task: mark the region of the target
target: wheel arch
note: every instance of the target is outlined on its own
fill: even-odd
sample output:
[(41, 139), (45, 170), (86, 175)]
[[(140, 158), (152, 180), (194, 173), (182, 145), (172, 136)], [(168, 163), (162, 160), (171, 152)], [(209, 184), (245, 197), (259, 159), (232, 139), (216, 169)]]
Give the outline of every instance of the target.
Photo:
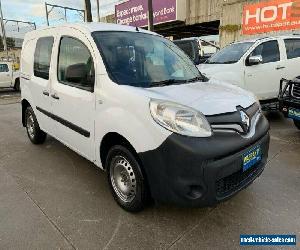
[(152, 196), (148, 178), (146, 170), (143, 165), (141, 160), (136, 150), (132, 145), (125, 137), (120, 134), (116, 132), (108, 132), (103, 138), (100, 145), (100, 159), (102, 164), (103, 170), (106, 170), (105, 166), (105, 162), (107, 158), (110, 148), (116, 145), (120, 145), (123, 146), (129, 150), (134, 156), (140, 167), (140, 171), (142, 172), (143, 177), (145, 181), (146, 187), (149, 193), (149, 201), (152, 200)]
[(21, 102), (22, 110), (22, 124), (24, 128), (26, 126), (25, 121), (25, 112), (27, 108), (27, 107), (31, 107), (30, 103), (25, 99), (24, 98)]
[(18, 83), (20, 83), (20, 77), (16, 77), (18, 78), (15, 78), (14, 82), (14, 86)]
[(105, 169), (105, 162), (110, 148), (116, 145), (120, 145), (125, 147), (131, 151), (137, 158), (140, 164), (141, 163), (137, 153), (135, 149), (129, 141), (123, 136), (116, 132), (108, 132), (103, 138), (100, 145), (100, 158), (102, 165), (103, 169)]

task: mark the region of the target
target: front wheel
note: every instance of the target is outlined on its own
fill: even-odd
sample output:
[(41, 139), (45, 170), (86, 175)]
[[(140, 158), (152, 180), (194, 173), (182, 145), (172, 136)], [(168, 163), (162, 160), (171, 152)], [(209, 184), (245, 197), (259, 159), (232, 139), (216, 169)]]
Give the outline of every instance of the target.
[(141, 169), (141, 167), (133, 153), (126, 148), (118, 145), (111, 148), (108, 154), (106, 162), (106, 167), (108, 180), (113, 196), (116, 201), (121, 207), (127, 211), (132, 212), (138, 212), (144, 209), (150, 199), (150, 195), (147, 186), (146, 180)]
[(39, 124), (32, 108), (32, 107), (28, 106), (25, 112), (25, 114), (26, 128), (28, 136), (30, 140), (33, 144), (41, 144), (45, 142), (47, 135), (45, 132), (40, 129)]
[(296, 127), (300, 130), (300, 121), (298, 120), (294, 120), (294, 123)]

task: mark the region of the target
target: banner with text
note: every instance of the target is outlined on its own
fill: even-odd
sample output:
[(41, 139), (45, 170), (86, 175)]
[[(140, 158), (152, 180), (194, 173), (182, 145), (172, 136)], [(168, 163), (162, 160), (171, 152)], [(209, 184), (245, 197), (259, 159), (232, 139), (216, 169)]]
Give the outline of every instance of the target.
[(249, 4), (244, 6), (243, 15), (243, 19), (242, 30), (243, 34), (247, 34), (249, 35), (259, 33), (264, 33), (273, 31), (292, 30), (296, 29), (300, 29), (300, 0), (278, 0), (276, 1), (262, 2), (255, 4)]
[[(115, 10), (116, 22), (117, 24), (128, 25), (139, 27), (148, 26), (148, 0), (130, 0), (115, 6)], [(157, 24), (166, 22), (175, 21), (176, 19), (176, 0), (153, 0), (153, 6), (154, 24)]]

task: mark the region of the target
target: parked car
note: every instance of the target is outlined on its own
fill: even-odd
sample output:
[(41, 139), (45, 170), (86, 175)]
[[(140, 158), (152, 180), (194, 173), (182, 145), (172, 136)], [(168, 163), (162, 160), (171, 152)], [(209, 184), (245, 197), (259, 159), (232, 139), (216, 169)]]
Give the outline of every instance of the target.
[(236, 85), (252, 92), (264, 103), (278, 102), (278, 91), (281, 78), (292, 79), (299, 75), (300, 63), (300, 35), (285, 35), (287, 36), (270, 37), (260, 38), (234, 43), (222, 49), (208, 60), (206, 63), (199, 66), (200, 71), (207, 76), (222, 80), (226, 80)]
[(140, 211), (150, 199), (186, 206), (202, 206), (215, 204), (234, 195), (254, 181), (262, 172), (267, 161), (269, 144), (269, 123), (263, 115), (253, 94), (220, 81), (213, 80), (209, 81), (198, 70), (186, 54), (170, 41), (156, 34), (137, 28), (108, 24), (67, 24), (57, 27), (49, 27), (26, 34), (21, 55), (22, 122), (32, 143), (41, 144), (46, 140), (46, 132), (107, 172), (107, 177), (113, 196), (119, 205), (129, 211)]
[(13, 88), (17, 91), (21, 90), (20, 89), (20, 80), (19, 73), (18, 71), (14, 71), (12, 62), (0, 62), (0, 88)]
[(280, 109), (287, 118), (293, 119), (295, 125), (300, 131), (300, 76), (299, 76), (292, 80), (290, 80), (282, 79), (280, 85), (279, 97)]
[(219, 50), (220, 48), (213, 43), (202, 39), (200, 38), (185, 38), (187, 39), (176, 40), (172, 41), (187, 54), (195, 64), (196, 65), (203, 63)]

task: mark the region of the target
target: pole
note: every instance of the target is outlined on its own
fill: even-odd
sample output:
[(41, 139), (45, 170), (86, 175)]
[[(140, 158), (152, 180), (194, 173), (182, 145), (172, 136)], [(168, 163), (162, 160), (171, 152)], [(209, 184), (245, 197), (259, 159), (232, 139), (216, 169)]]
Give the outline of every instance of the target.
[(45, 6), (46, 16), (47, 26), (49, 26), (49, 20), (48, 13), (47, 4), (45, 1)]
[(153, 14), (153, 5), (152, 0), (148, 0), (148, 30), (150, 31), (154, 31), (154, 23), (153, 19), (154, 21)]
[(100, 22), (100, 7), (99, 0), (96, 0), (97, 6), (97, 14), (98, 22)]
[(1, 0), (0, 1), (0, 17), (1, 27), (3, 39), (2, 39), (3, 41), (4, 51), (6, 51), (7, 57), (8, 60), (8, 53), (7, 42), (6, 37), (5, 26), (3, 21), (3, 17), (2, 8)]
[(90, 0), (84, 0), (85, 2), (86, 19), (87, 22), (93, 22), (92, 17), (91, 8), (91, 4)]
[(65, 18), (65, 22), (67, 22), (67, 9), (65, 7), (64, 12)]

